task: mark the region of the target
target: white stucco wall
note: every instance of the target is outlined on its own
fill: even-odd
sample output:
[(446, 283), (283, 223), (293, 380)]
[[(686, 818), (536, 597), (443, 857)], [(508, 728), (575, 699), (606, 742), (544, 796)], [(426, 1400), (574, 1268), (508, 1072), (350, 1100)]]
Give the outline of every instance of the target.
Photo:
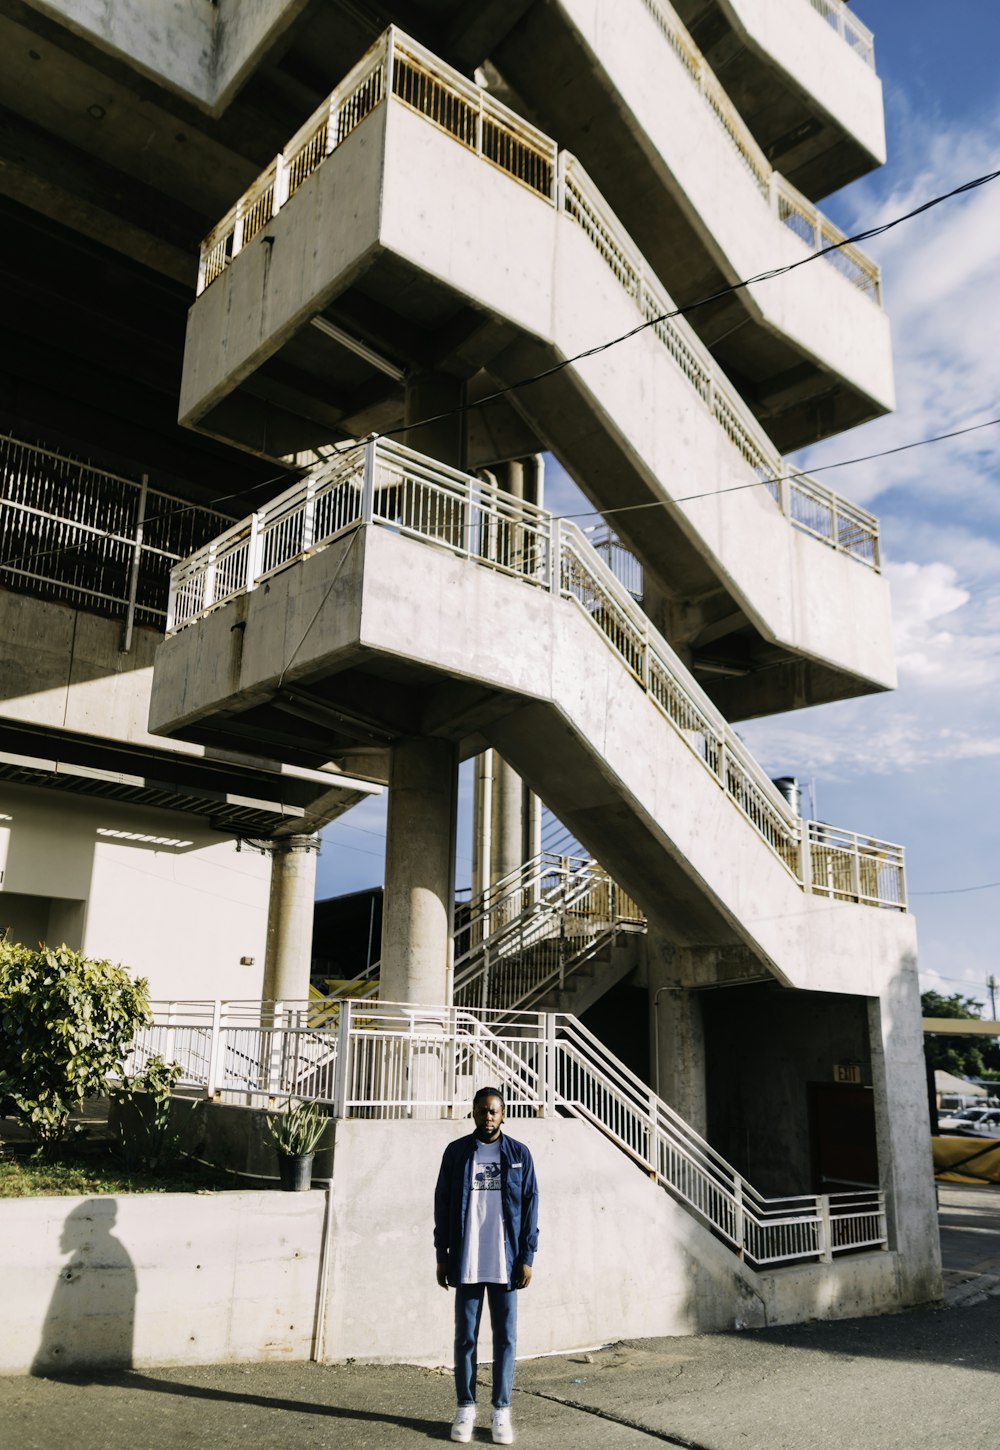
[[(3, 880), (0, 886), (0, 916), (5, 893), (81, 903), (82, 939), (74, 943), (88, 955), (120, 962), (136, 975), (148, 977), (153, 999), (259, 996), (263, 979), (271, 858), (247, 849), (237, 852), (235, 842), (211, 830), (208, 823), (188, 815), (38, 789), (2, 785), (0, 795), (0, 849)], [(102, 834), (105, 830), (168, 838), (189, 843), (177, 847)], [(240, 965), (241, 956), (254, 958), (254, 966)]]

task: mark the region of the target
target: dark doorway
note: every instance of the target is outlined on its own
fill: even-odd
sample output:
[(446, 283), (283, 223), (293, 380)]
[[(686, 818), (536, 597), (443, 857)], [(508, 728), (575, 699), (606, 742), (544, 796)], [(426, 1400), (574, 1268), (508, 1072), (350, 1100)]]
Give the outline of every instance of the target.
[(816, 1193), (846, 1191), (856, 1188), (878, 1187), (879, 1179), (873, 1090), (869, 1087), (830, 1083), (808, 1083), (813, 1189)]

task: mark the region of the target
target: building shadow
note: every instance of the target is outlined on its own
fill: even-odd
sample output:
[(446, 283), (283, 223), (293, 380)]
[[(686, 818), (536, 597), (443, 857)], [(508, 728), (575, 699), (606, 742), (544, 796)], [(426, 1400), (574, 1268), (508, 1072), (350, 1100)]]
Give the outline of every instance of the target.
[(48, 1376), (74, 1383), (87, 1383), (128, 1390), (137, 1390), (223, 1404), (308, 1415), (341, 1421), (347, 1428), (352, 1421), (359, 1425), (384, 1425), (407, 1429), (424, 1435), (430, 1440), (450, 1440), (450, 1396), (442, 1417), (431, 1419), (287, 1397), (221, 1389), (210, 1386), (163, 1379), (142, 1371), (114, 1371), (96, 1371), (92, 1376), (71, 1374)]
[(132, 1367), (137, 1284), (134, 1266), (125, 1247), (113, 1233), (119, 1207), (114, 1197), (99, 1197), (79, 1203), (66, 1217), (60, 1239), (60, 1252), (71, 1255), (58, 1274), (47, 1311), (40, 1344), (29, 1371), (35, 1376), (52, 1376), (80, 1370), (124, 1369)]

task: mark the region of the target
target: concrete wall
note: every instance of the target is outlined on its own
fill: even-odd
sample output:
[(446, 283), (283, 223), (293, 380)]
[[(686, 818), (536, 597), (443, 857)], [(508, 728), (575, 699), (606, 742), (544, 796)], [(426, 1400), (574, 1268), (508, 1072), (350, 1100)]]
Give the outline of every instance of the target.
[(0, 1235), (8, 1248), (4, 1279), (4, 1314), (0, 1318), (0, 1373), (58, 1373), (87, 1368), (309, 1359), (313, 1344), (325, 1198), (321, 1193), (238, 1192), (213, 1195), (173, 1194), (122, 1195), (88, 1199), (64, 1197), (0, 1201)]
[[(811, 5), (800, 0), (723, 0), (745, 44), (770, 58), (792, 79), (796, 88), (806, 91), (846, 129), (850, 131), (879, 165), (886, 157), (882, 87), (876, 72), (858, 58)], [(870, 22), (871, 14), (861, 17)]]
[[(482, 162), (402, 106), (392, 102), (373, 113), (302, 187), (267, 228), (273, 243), (254, 241), (193, 306), (189, 319), (180, 405), (180, 419), (194, 426), (384, 251), (516, 329), (525, 340), (496, 363), (506, 378), (520, 377), (635, 326), (636, 308), (580, 228), (536, 196)], [(710, 558), (713, 579), (721, 579), (764, 637), (884, 687), (895, 683), (886, 579), (790, 527), (764, 489), (745, 488), (753, 473), (658, 341), (648, 333), (629, 342), (629, 368), (613, 350), (568, 369), (551, 396), (543, 386), (526, 390), (519, 403), (547, 443), (591, 494), (606, 491), (612, 478), (630, 501), (699, 497), (676, 507), (675, 516), (694, 551)], [(669, 579), (677, 564), (667, 558), (649, 561)]]
[(771, 988), (736, 988), (701, 994), (705, 1026), (709, 1137), (715, 1147), (762, 1192), (775, 1196), (813, 1187), (807, 1086), (810, 1082), (833, 1083), (835, 1062), (858, 1061), (864, 1084), (872, 1084), (866, 1000), (823, 993), (789, 993)]
[[(620, 103), (628, 107), (645, 146), (704, 230), (707, 248), (720, 258), (732, 282), (803, 259), (807, 247), (780, 222), (709, 105), (643, 3), (608, 5), (601, 0), (559, 0), (567, 21), (582, 34)], [(771, 330), (791, 340), (802, 352), (887, 409), (895, 405), (888, 317), (833, 267), (819, 262), (748, 289), (756, 315)], [(881, 128), (881, 89), (873, 74), (832, 37), (837, 44), (811, 49), (800, 42), (793, 47), (796, 60), (808, 55), (810, 63), (795, 75), (824, 79), (823, 96), (841, 94), (828, 81), (831, 68), (845, 85), (843, 110), (859, 113), (869, 129)], [(774, 6), (750, 5), (750, 10), (772, 15), (768, 31), (785, 35), (784, 23), (774, 24)], [(875, 94), (861, 107), (852, 104), (862, 91), (858, 81), (872, 82)], [(815, 63), (818, 49), (837, 50), (829, 65)], [(778, 7), (812, 15), (806, 0)]]
[[(470, 1123), (347, 1121), (336, 1124), (335, 1168), (327, 1220), (324, 1193), (240, 1192), (11, 1200), (0, 1202), (0, 1237), (19, 1248), (7, 1266), (0, 1338), (0, 1373), (39, 1373), (99, 1367), (348, 1358), (448, 1365), (452, 1361), (453, 1297), (435, 1284), (432, 1196), (441, 1153)], [(890, 1311), (903, 1306), (896, 1254), (879, 1252), (760, 1275), (753, 1273), (594, 1130), (579, 1121), (530, 1119), (507, 1125), (533, 1151), (540, 1182), (540, 1245), (532, 1283), (519, 1302), (521, 1357), (627, 1338), (719, 1331), (734, 1327)], [(488, 1326), (484, 1315), (481, 1357), (488, 1361)]]
[[(781, 980), (802, 987), (875, 996), (915, 946), (912, 918), (902, 913), (834, 902), (803, 892), (656, 707), (628, 675), (623, 663), (576, 605), (430, 546), (372, 526), (270, 578), (268, 590), (257, 590), (164, 641), (156, 662), (150, 724), (168, 733), (220, 708), (243, 708), (266, 697), (279, 678), (333, 676), (365, 650), (418, 666), (428, 678), (468, 680), (508, 696), (510, 713), (487, 728), (494, 745), (654, 918), (664, 919), (692, 945), (715, 940), (745, 943)], [(285, 656), (295, 642), (294, 664)], [(237, 618), (247, 627), (232, 633)]]
[(210, 0), (110, 0), (26, 0), (31, 7), (87, 39), (100, 48), (127, 61), (129, 65), (203, 106), (210, 103), (214, 90), (215, 10)]
[[(749, 1324), (788, 1322), (812, 1315), (819, 1295), (826, 1304), (826, 1317), (897, 1307), (894, 1256), (881, 1253), (809, 1272), (785, 1270), (767, 1286), (595, 1130), (577, 1120), (515, 1120), (507, 1124), (510, 1134), (529, 1145), (540, 1181), (540, 1237), (532, 1284), (519, 1300), (518, 1354), (527, 1356), (625, 1338), (731, 1330), (736, 1319)], [(450, 1365), (453, 1330), (453, 1297), (435, 1284), (431, 1204), (441, 1151), (472, 1124), (344, 1122), (338, 1123), (333, 1198), (333, 1240), (323, 1357), (332, 1360), (350, 1357)], [(481, 1358), (489, 1359), (487, 1326), (482, 1337)]]
[(29, 5), (212, 114), (221, 113), (235, 91), (304, 6), (308, 0), (221, 0), (217, 6), (210, 0), (26, 0)]
[[(2, 783), (0, 791), (0, 858), (0, 926), (4, 925), (4, 894), (15, 893), (14, 934), (34, 946), (38, 938), (20, 935), (42, 921), (25, 919), (25, 901), (34, 897), (44, 906), (46, 929), (90, 955), (122, 963), (136, 975), (149, 977), (151, 996), (162, 999), (259, 996), (263, 978), (271, 859), (249, 849), (237, 852), (234, 840), (221, 837), (205, 821), (187, 815)], [(69, 940), (74, 928), (52, 914), (52, 901), (79, 904), (78, 941)], [(175, 839), (186, 844), (173, 846), (101, 835), (100, 831), (115, 831)], [(253, 957), (253, 966), (240, 965), (241, 956)]]
[[(2, 592), (0, 596), (0, 720), (149, 746), (162, 752), (166, 743), (149, 735), (147, 723), (153, 660), (162, 633), (150, 628), (135, 629), (129, 654), (121, 651), (122, 622), (22, 594)], [(187, 755), (204, 756), (204, 749), (178, 741), (167, 747)]]

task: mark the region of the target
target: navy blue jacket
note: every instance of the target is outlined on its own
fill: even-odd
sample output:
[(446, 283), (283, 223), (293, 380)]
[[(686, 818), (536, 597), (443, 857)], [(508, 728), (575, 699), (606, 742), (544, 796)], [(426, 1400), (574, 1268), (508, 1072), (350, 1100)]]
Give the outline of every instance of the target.
[[(501, 1204), (503, 1217), (508, 1288), (515, 1263), (531, 1265), (537, 1248), (538, 1232), (537, 1222), (538, 1194), (533, 1161), (526, 1145), (500, 1133)], [(435, 1192), (434, 1207), (434, 1241), (437, 1264), (446, 1264), (450, 1285), (460, 1284), (466, 1216), (471, 1185), (471, 1169), (477, 1138), (474, 1132), (449, 1144), (443, 1155)]]

